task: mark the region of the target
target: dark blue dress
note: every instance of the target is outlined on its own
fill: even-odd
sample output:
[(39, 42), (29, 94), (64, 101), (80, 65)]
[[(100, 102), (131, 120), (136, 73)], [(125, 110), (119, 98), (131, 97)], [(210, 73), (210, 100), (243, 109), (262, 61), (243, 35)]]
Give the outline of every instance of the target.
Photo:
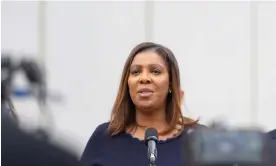
[[(105, 123), (98, 126), (92, 135), (88, 142), (86, 146), (83, 154), (81, 158), (81, 166), (149, 166), (147, 155), (147, 148), (143, 141), (133, 137), (127, 133), (122, 133), (118, 135), (112, 137), (108, 136), (106, 131), (108, 127), (109, 123)], [(184, 134), (182, 134), (175, 138), (168, 139), (164, 141), (159, 141), (157, 145), (157, 156), (156, 166), (188, 166), (183, 160), (181, 156), (181, 141)]]

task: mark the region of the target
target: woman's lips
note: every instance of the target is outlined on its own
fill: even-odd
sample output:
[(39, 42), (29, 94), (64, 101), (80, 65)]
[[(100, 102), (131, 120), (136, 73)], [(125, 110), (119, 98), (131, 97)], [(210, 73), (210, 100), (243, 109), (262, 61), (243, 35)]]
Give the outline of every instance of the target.
[(144, 98), (152, 96), (153, 92), (139, 92), (139, 94), (138, 92), (139, 96)]
[(138, 90), (138, 94), (140, 97), (147, 98), (151, 96), (152, 96), (153, 92), (154, 91), (148, 88), (142, 88)]

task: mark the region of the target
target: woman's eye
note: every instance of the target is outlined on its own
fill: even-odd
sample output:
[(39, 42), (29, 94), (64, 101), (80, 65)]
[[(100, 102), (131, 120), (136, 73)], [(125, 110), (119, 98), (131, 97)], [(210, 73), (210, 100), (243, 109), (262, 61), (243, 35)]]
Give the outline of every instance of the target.
[(130, 72), (132, 73), (130, 74), (134, 75), (138, 75), (140, 72), (136, 70)]
[(153, 70), (152, 73), (156, 75), (160, 74), (162, 72), (159, 70)]

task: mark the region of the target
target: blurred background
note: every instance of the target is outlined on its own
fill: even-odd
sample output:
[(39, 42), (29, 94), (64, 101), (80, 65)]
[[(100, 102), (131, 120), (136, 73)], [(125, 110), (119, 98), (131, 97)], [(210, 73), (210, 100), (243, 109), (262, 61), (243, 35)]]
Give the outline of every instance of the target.
[[(184, 115), (194, 118), (200, 118), (200, 122), (207, 125), (214, 120), (222, 121), (236, 127), (257, 126), (266, 131), (276, 128), (276, 122), (275, 118), (276, 108), (275, 102), (276, 96), (276, 2), (236, 1), (231, 2), (221, 1), (203, 1), (161, 2), (153, 1), (89, 2), (35, 1), (31, 2), (17, 1), (1, 1), (1, 53), (9, 56), (16, 60), (24, 58), (35, 58), (45, 70), (46, 74), (47, 88), (49, 92), (49, 104), (46, 111), (51, 114), (51, 131), (53, 140), (67, 146), (81, 155), (88, 140), (95, 128), (100, 124), (109, 120), (112, 106), (116, 96), (123, 66), (128, 55), (133, 47), (141, 42), (148, 41), (156, 42), (167, 46), (174, 52), (180, 67), (181, 81), (182, 87), (185, 92), (185, 99), (182, 107)], [(22, 126), (27, 129), (33, 129), (39, 122), (39, 108), (37, 102), (33, 96), (12, 95), (12, 98)], [(14, 88), (25, 89), (29, 85), (25, 78), (19, 71), (13, 82)]]

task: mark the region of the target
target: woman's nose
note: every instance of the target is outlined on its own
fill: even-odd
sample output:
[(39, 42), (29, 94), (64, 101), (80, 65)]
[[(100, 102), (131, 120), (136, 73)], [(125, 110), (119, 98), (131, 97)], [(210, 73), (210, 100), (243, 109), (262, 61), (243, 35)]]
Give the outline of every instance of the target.
[(144, 84), (147, 83), (151, 83), (151, 80), (149, 74), (150, 73), (145, 72), (141, 73), (140, 77), (140, 81), (139, 79), (140, 83)]

